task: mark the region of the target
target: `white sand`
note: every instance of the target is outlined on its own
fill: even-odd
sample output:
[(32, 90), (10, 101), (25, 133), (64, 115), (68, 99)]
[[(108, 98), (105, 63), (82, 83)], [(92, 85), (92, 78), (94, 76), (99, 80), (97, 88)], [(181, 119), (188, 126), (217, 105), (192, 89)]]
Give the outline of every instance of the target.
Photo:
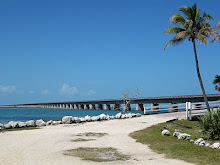
[[(109, 164), (113, 165), (118, 164), (127, 165), (131, 164), (136, 165), (136, 164), (151, 165), (183, 165), (190, 164), (183, 161), (164, 158), (164, 155), (156, 153), (150, 150), (148, 146), (135, 142), (136, 141), (127, 135), (134, 131), (142, 129), (158, 123), (174, 118), (169, 116), (150, 115), (148, 116), (143, 116), (138, 118), (118, 120), (114, 120), (98, 122), (93, 122), (76, 125), (77, 126), (71, 125), (47, 126), (42, 129), (0, 133), (0, 165), (78, 165), (83, 164), (87, 165), (96, 164)], [(131, 159), (126, 161), (118, 161), (97, 163), (95, 162), (82, 160), (77, 157), (63, 155), (64, 150), (73, 149), (80, 147), (113, 147), (118, 149), (122, 153), (131, 156)], [(91, 137), (97, 140), (82, 142), (71, 142), (72, 139), (77, 139), (76, 134), (85, 132), (107, 133), (108, 135), (101, 137)]]

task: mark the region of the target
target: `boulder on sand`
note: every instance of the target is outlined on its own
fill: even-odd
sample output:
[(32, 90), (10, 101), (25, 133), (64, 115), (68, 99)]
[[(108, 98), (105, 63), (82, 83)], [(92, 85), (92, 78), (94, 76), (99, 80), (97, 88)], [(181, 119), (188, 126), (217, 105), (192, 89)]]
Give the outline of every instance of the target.
[(46, 122), (45, 122), (41, 119), (36, 121), (36, 126), (39, 127), (46, 126)]
[(64, 116), (62, 119), (62, 123), (65, 124), (71, 124), (72, 122), (72, 116)]
[(26, 122), (26, 126), (29, 127), (35, 127), (36, 125), (34, 120), (30, 120)]

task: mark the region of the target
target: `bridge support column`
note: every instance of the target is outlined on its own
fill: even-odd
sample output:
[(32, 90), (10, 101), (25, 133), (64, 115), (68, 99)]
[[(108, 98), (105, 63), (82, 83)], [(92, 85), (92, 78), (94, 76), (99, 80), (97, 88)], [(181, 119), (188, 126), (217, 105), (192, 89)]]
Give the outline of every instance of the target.
[(65, 104), (63, 104), (62, 107), (62, 109), (65, 109)]
[(111, 110), (111, 108), (110, 104), (105, 104), (104, 110)]
[(96, 109), (95, 104), (90, 104), (89, 107), (90, 110), (95, 110)]
[(157, 103), (152, 103), (151, 106), (151, 110), (159, 110), (159, 104)]
[(71, 103), (69, 106), (70, 109), (73, 109), (73, 105)]
[(114, 104), (113, 110), (121, 110), (121, 104)]
[(124, 105), (123, 110), (128, 111), (132, 110), (131, 109), (131, 108), (130, 104), (126, 104), (128, 105)]
[(99, 110), (103, 110), (103, 104), (97, 104), (97, 108), (95, 109)]
[(69, 105), (67, 103), (66, 105), (66, 109), (69, 109)]
[(136, 104), (136, 111), (144, 111), (144, 109), (143, 104)]
[(170, 104), (169, 111), (170, 112), (177, 112), (178, 110), (178, 105), (175, 103), (168, 103)]
[(74, 104), (73, 108), (75, 109), (79, 109), (78, 104)]
[(84, 104), (84, 109), (88, 110), (89, 108), (89, 104)]
[(79, 104), (79, 109), (84, 109), (84, 104)]

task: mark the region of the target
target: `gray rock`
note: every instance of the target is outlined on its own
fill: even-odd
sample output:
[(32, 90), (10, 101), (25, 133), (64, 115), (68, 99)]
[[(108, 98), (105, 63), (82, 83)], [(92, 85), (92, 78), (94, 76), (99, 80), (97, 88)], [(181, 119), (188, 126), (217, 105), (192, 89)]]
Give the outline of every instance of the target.
[(120, 119), (122, 115), (121, 113), (117, 113), (115, 116), (116, 119)]
[(115, 116), (110, 116), (109, 115), (110, 119), (115, 119)]
[(204, 140), (202, 141), (197, 145), (201, 146), (205, 146), (206, 142)]
[(194, 144), (199, 145), (200, 141), (201, 142), (205, 140), (202, 138), (197, 139), (194, 143)]
[(58, 121), (52, 121), (51, 125), (58, 125), (59, 124)]
[(131, 113), (127, 114), (126, 118), (127, 117), (128, 118), (132, 118), (132, 114)]
[(192, 139), (189, 141), (192, 143), (195, 141)]
[(99, 117), (97, 116), (92, 116), (91, 119), (91, 121), (98, 121), (99, 119)]
[(110, 116), (108, 115), (106, 115), (106, 120), (110, 120)]
[(136, 116), (137, 117), (141, 117), (141, 114), (137, 113)]
[(218, 142), (214, 143), (209, 147), (216, 149), (220, 149), (220, 143)]
[(45, 122), (41, 119), (36, 121), (36, 126), (39, 127), (46, 126), (46, 122)]
[(80, 119), (79, 117), (79, 122), (86, 122), (86, 119), (82, 117)]
[(70, 116), (64, 116), (62, 119), (62, 123), (65, 124), (71, 124), (72, 122), (72, 118), (74, 117)]
[(80, 123), (82, 121), (77, 117), (72, 117), (72, 123)]
[(91, 122), (91, 117), (87, 115), (86, 117), (85, 115), (85, 120), (89, 122), (90, 120)]
[(102, 114), (98, 115), (100, 120), (106, 120), (106, 115), (105, 114)]
[(6, 124), (4, 125), (5, 129), (10, 129), (11, 127), (12, 129), (11, 124), (7, 123), (9, 124)]
[(211, 145), (211, 144), (207, 142), (206, 144), (205, 142), (205, 146), (208, 147)]
[(165, 129), (161, 132), (162, 136), (170, 136), (170, 134), (169, 130)]
[(11, 122), (7, 123), (11, 125), (11, 128), (17, 128), (18, 126), (18, 122), (10, 121)]
[(26, 122), (18, 122), (18, 127), (21, 128), (26, 127), (26, 125), (27, 127)]
[(178, 139), (185, 140), (189, 140), (191, 137), (191, 135), (185, 133), (181, 133), (178, 135)]
[(52, 125), (52, 122), (54, 121), (50, 120), (46, 122), (47, 127), (48, 125)]
[(122, 114), (121, 116), (121, 120), (122, 119), (126, 118), (125, 114)]
[(26, 126), (29, 127), (35, 127), (36, 125), (34, 120), (30, 120), (26, 122)]
[(178, 137), (180, 134), (180, 132), (174, 132), (173, 135), (174, 137)]

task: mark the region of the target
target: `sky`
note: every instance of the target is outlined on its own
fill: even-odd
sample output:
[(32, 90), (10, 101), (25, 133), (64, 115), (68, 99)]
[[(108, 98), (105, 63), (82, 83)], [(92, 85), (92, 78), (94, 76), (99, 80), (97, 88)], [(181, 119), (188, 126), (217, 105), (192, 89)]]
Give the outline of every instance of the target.
[[(174, 36), (165, 34), (164, 35), (163, 31), (173, 25), (169, 23), (169, 19), (173, 14), (180, 13), (178, 10), (180, 6), (192, 6), (196, 1), (199, 8), (213, 16), (212, 26), (215, 26), (216, 22), (220, 20), (220, 0), (180, 0), (182, 1), (172, 0), (167, 1), (161, 0), (18, 0), (0, 0), (0, 105), (13, 104), (46, 102), (88, 100), (105, 99), (113, 99), (122, 98), (122, 91), (129, 90), (135, 94), (136, 89), (142, 91), (138, 97), (172, 96), (185, 95), (202, 94), (197, 76), (192, 42), (187, 41), (175, 47), (171, 46), (164, 51), (165, 44)], [(210, 94), (219, 93), (214, 89), (213, 80), (216, 74), (220, 74), (219, 62), (220, 60), (220, 43), (217, 42), (212, 44), (204, 45), (197, 43), (197, 47), (200, 69), (206, 93)]]

